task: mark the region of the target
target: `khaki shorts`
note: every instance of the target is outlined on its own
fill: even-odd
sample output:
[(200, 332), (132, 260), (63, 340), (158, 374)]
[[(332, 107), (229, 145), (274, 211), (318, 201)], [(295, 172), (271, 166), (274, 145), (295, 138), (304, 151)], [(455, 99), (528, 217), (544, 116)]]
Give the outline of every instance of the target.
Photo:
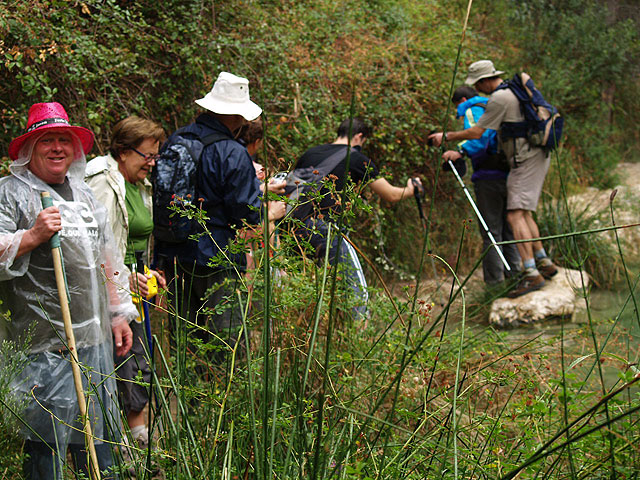
[(507, 210), (519, 210), (535, 211), (539, 200), (544, 182), (550, 163), (550, 158), (542, 149), (535, 149), (530, 156), (522, 160), (518, 159), (517, 164), (512, 166), (507, 179)]

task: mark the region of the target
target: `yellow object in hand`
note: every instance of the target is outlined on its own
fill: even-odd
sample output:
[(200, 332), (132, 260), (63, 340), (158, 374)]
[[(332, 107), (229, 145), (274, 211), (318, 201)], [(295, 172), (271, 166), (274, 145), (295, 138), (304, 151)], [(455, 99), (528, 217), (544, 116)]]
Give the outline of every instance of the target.
[[(148, 295), (147, 293), (146, 299), (148, 300), (156, 296), (158, 292), (158, 285), (156, 276), (151, 275), (151, 277), (147, 279)], [(140, 304), (140, 295), (136, 293), (132, 293), (132, 302), (137, 305)], [(150, 269), (145, 265), (144, 270), (145, 275), (150, 275)], [(143, 322), (142, 314), (134, 320), (139, 323)], [(139, 308), (139, 311), (142, 312), (142, 308)], [(142, 307), (142, 305), (139, 306)]]

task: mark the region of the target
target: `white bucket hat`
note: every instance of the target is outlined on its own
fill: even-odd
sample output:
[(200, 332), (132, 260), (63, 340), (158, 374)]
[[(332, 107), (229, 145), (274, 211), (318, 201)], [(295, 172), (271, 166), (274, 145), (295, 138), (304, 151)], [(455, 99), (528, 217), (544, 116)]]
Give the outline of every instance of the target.
[(211, 91), (202, 98), (195, 101), (196, 104), (214, 113), (229, 115), (240, 115), (248, 121), (254, 120), (261, 115), (262, 109), (250, 100), (249, 93), (249, 81), (245, 78), (239, 77), (227, 72), (221, 72), (218, 77)]
[(474, 85), (480, 80), (486, 78), (494, 77), (505, 73), (504, 71), (500, 71), (495, 69), (494, 64), (489, 60), (481, 60), (471, 64), (469, 67), (467, 79), (466, 78), (465, 83), (469, 85)]

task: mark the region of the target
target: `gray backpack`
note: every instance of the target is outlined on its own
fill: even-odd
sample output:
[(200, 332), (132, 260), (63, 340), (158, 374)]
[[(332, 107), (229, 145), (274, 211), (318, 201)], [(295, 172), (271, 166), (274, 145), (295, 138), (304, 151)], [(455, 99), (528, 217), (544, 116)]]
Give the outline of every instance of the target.
[[(286, 179), (287, 184), (285, 188), (285, 194), (291, 202), (287, 203), (287, 214), (294, 210), (298, 199), (306, 193), (311, 191), (312, 189), (320, 187), (324, 178), (347, 156), (347, 147), (339, 150), (322, 161), (319, 165), (301, 168), (297, 168), (287, 174)], [(352, 146), (351, 152), (356, 151)]]
[(208, 135), (201, 139), (190, 132), (183, 134), (183, 129), (179, 129), (164, 143), (151, 176), (153, 187), (153, 200), (154, 238), (159, 241), (171, 243), (181, 243), (187, 241), (197, 230), (197, 222), (187, 216), (182, 216), (175, 208), (188, 208), (190, 204), (197, 204), (196, 180), (201, 155), (205, 147), (221, 140), (230, 139), (227, 135), (217, 132)]

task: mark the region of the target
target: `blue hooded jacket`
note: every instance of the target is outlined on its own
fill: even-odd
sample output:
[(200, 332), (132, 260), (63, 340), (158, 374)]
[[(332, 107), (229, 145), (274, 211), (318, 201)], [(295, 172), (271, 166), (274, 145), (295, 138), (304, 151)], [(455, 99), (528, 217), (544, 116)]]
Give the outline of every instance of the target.
[[(459, 147), (471, 159), (474, 172), (471, 178), (472, 182), (479, 180), (502, 179), (506, 178), (508, 174), (504, 171), (483, 169), (482, 164), (486, 154), (493, 154), (497, 153), (497, 134), (495, 130), (487, 129), (479, 139), (465, 140), (459, 143)], [(457, 118), (464, 118), (464, 130), (475, 126), (480, 117), (484, 114), (488, 98), (479, 96), (475, 96), (458, 105), (457, 110)]]
[[(197, 195), (203, 199), (202, 208), (208, 217), (206, 224), (210, 234), (201, 236), (197, 242), (193, 240), (175, 246), (157, 242), (156, 249), (158, 254), (171, 257), (176, 256), (182, 262), (188, 265), (194, 261), (201, 266), (207, 266), (210, 258), (215, 256), (229, 244), (236, 236), (236, 230), (244, 224), (255, 225), (260, 223), (261, 194), (260, 187), (251, 158), (244, 146), (234, 139), (232, 132), (215, 117), (206, 113), (200, 115), (195, 122), (185, 128), (183, 135), (191, 133), (202, 138), (216, 131), (226, 134), (230, 139), (219, 141), (206, 147), (201, 156), (197, 180)], [(236, 268), (243, 272), (246, 264), (244, 252), (227, 251), (226, 256)], [(228, 265), (219, 269), (232, 268)]]

